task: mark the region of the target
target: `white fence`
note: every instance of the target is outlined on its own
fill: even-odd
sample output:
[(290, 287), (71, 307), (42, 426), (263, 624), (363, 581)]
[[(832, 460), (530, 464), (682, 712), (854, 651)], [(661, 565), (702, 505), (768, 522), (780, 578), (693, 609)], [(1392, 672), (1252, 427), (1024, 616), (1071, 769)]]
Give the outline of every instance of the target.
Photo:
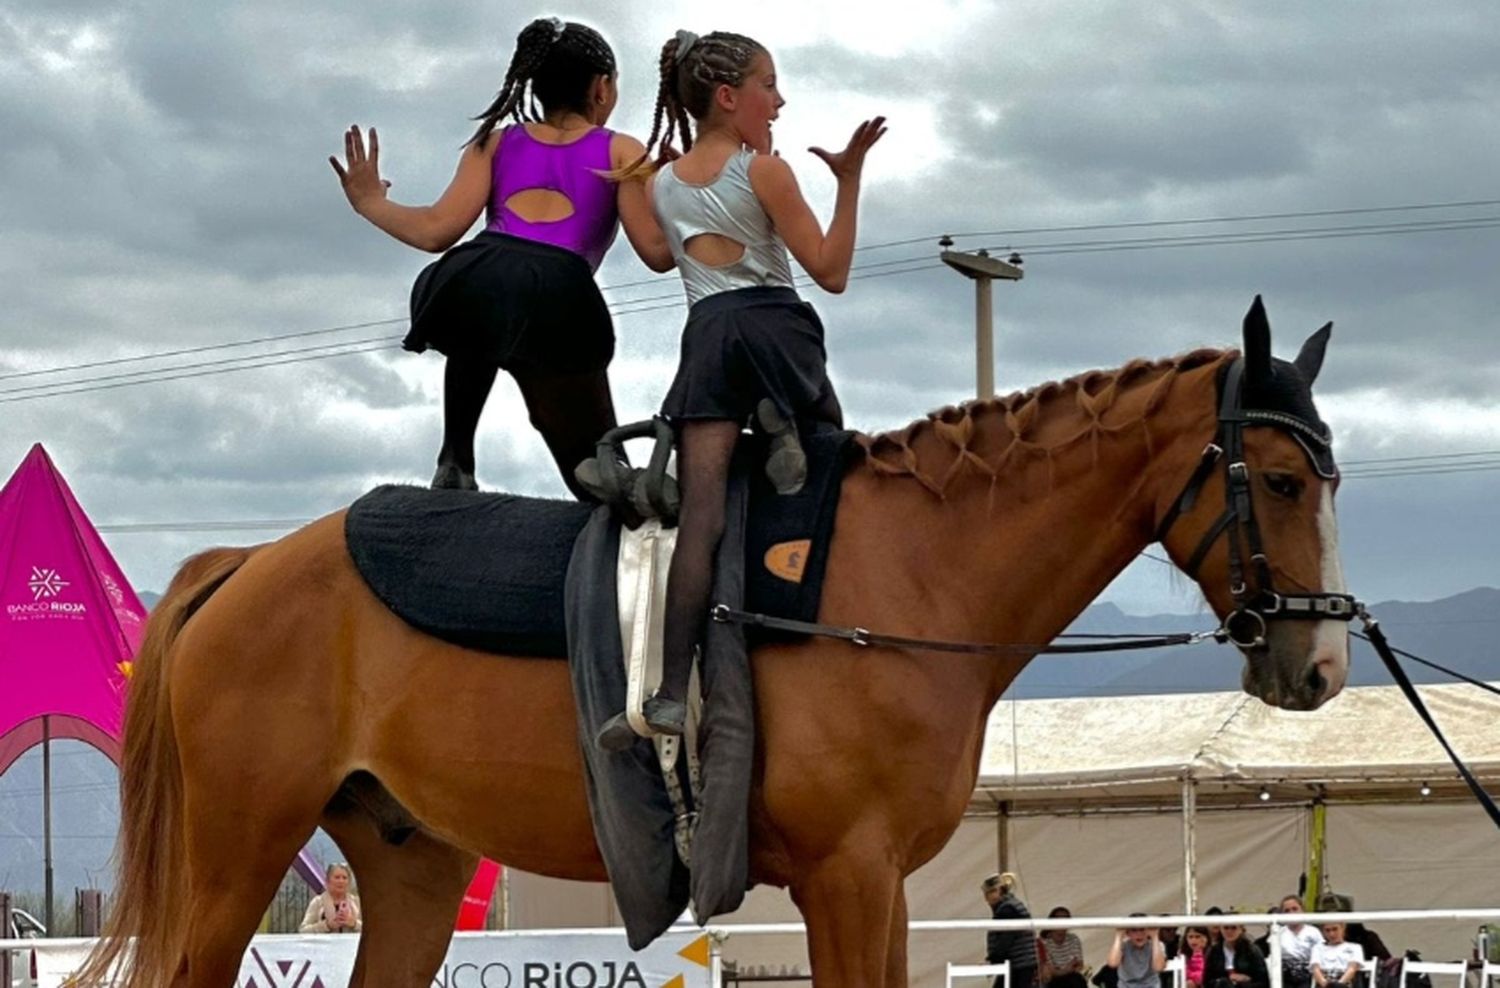
[[(802, 923), (712, 924), (704, 930), (675, 928), (640, 953), (629, 951), (622, 929), (457, 933), (432, 988), (622, 988), (673, 983), (684, 988), (721, 988), (723, 944), (733, 938), (806, 933)], [(322, 935), (275, 935), (255, 937), (244, 958), (235, 988), (342, 988), (352, 970), (358, 936)], [(911, 934), (960, 931), (1075, 929), (1222, 925), (1225, 916), (1157, 915), (1017, 920), (910, 921)], [(30, 988), (28, 952), (36, 951), (37, 988), (61, 988), (92, 946), (92, 939), (61, 940), (0, 940), (0, 949), (16, 954), (18, 985)], [(1296, 914), (1300, 923), (1446, 921), (1475, 929), (1483, 923), (1500, 922), (1500, 908), (1491, 909), (1397, 910)], [(1427, 972), (1435, 988), (1465, 988), (1465, 975), (1472, 972), (1480, 988), (1500, 988), (1500, 966), (1475, 964), (1437, 965)], [(1272, 936), (1268, 970), (1272, 988), (1282, 988), (1278, 941)], [(1241, 925), (1278, 925), (1286, 915), (1243, 913), (1235, 915)]]

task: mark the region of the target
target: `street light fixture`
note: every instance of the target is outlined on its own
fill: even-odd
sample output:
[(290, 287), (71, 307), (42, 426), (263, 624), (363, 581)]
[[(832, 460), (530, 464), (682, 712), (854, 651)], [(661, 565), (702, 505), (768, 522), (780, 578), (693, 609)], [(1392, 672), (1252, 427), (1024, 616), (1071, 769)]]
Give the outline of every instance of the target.
[[(973, 252), (964, 252), (942, 249), (939, 259), (976, 283), (976, 396), (982, 400), (995, 395), (993, 335), (992, 285), (993, 280), (1020, 280), (1023, 276), (1020, 256), (1013, 253), (1008, 261), (992, 257), (983, 249)], [(944, 248), (951, 246), (952, 240), (945, 236), (939, 243)]]

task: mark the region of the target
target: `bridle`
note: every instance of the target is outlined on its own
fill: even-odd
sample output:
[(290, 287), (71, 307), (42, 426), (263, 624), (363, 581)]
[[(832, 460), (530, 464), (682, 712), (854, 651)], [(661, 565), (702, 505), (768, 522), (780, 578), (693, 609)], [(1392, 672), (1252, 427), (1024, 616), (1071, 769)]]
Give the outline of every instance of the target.
[[(1255, 425), (1281, 429), (1301, 445), (1315, 471), (1326, 480), (1337, 476), (1337, 470), (1318, 461), (1330, 451), (1331, 435), (1325, 427), (1288, 412), (1243, 408), (1244, 357), (1237, 357), (1221, 376), (1217, 433), (1204, 450), (1197, 468), (1156, 527), (1156, 541), (1163, 541), (1177, 520), (1193, 507), (1204, 485), (1222, 459), (1226, 484), (1226, 508), (1208, 528), (1182, 569), (1196, 579), (1197, 570), (1220, 536), (1227, 534), (1230, 592), (1236, 606), (1220, 627), (1220, 636), (1243, 650), (1265, 647), (1269, 620), (1352, 620), (1359, 612), (1356, 597), (1345, 593), (1292, 593), (1276, 591), (1252, 502), (1249, 470), (1244, 457), (1244, 430)], [(1254, 588), (1246, 579), (1247, 568), (1254, 571)]]

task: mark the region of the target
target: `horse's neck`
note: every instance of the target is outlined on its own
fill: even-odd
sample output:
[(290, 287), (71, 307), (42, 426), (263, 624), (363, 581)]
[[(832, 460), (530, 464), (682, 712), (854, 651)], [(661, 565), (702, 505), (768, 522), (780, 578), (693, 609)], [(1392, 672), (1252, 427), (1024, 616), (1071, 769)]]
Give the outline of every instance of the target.
[[(1185, 481), (1213, 426), (1214, 366), (1208, 361), (1186, 369), (1167, 365), (1117, 374), (1114, 384), (1083, 378), (1031, 396), (942, 415), (897, 437), (872, 440), (866, 467), (856, 473), (839, 520), (854, 565), (839, 574), (852, 623), (886, 627), (898, 623), (902, 632), (931, 637), (1045, 643), (1062, 631), (1150, 541), (1168, 488)], [(1022, 664), (995, 663), (990, 689), (998, 697)]]

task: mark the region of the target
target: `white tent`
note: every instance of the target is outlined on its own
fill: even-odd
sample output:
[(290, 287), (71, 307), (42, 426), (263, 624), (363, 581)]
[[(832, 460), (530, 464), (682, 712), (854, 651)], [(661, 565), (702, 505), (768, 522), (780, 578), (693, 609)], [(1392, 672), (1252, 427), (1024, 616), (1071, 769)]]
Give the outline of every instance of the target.
[[(1312, 714), (1278, 711), (1237, 692), (1000, 702), (991, 714), (980, 777), (969, 813), (945, 850), (907, 881), (911, 919), (970, 919), (988, 916), (977, 887), (984, 875), (1003, 868), (1019, 874), (1022, 896), (1039, 916), (1061, 903), (1077, 915), (1184, 911), (1194, 885), (1198, 909), (1213, 905), (1259, 911), (1296, 888), (1314, 846), (1325, 850), (1318, 864), (1333, 890), (1354, 896), (1357, 908), (1500, 907), (1500, 836), (1470, 797), (1440, 748), (1394, 687), (1352, 688)], [(1470, 685), (1419, 688), (1455, 748), (1493, 792), (1500, 784), (1500, 698)], [(516, 926), (599, 925), (617, 923), (608, 894), (591, 887), (515, 875), (510, 890)], [(913, 985), (941, 985), (944, 961), (975, 961), (983, 954), (983, 935), (972, 933), (914, 934), (909, 958)], [(1376, 929), (1394, 951), (1413, 945), (1429, 960), (1467, 956), (1470, 931), (1447, 923), (1405, 923)], [(754, 965), (807, 965), (805, 945), (796, 937), (731, 937), (725, 956)], [(728, 922), (793, 921), (797, 915), (784, 891), (760, 888)], [(1108, 938), (1096, 933), (1082, 935), (1090, 964), (1100, 965)]]
[[(1000, 702), (990, 718), (976, 798), (1047, 804), (1158, 801), (1179, 796), (1184, 782), (1196, 782), (1201, 797), (1257, 794), (1263, 785), (1275, 794), (1296, 795), (1322, 791), (1331, 798), (1359, 796), (1457, 777), (1445, 754), (1396, 687), (1349, 688), (1317, 712), (1291, 712), (1272, 708), (1240, 692)], [(1500, 777), (1500, 697), (1466, 684), (1419, 687), (1430, 710), (1472, 770), (1483, 776)]]

